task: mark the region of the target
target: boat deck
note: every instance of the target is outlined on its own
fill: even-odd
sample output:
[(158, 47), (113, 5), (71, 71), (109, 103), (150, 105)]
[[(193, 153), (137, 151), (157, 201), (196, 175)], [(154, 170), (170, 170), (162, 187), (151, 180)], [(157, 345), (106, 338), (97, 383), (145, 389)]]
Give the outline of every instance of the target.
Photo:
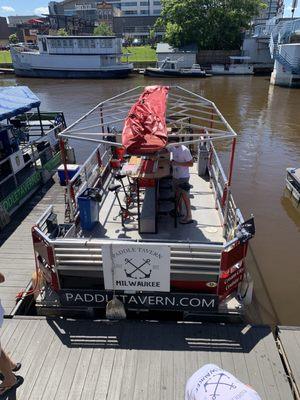
[[(190, 191), (192, 215), (194, 221), (192, 224), (184, 225), (180, 224), (178, 219), (177, 229), (174, 224), (174, 218), (167, 213), (158, 216), (158, 232), (155, 234), (141, 234), (138, 232), (137, 207), (129, 210), (136, 214), (125, 225), (124, 229), (121, 224), (121, 219), (118, 215), (120, 209), (114, 193), (106, 191), (108, 184), (112, 182), (112, 178), (108, 183), (104, 192), (104, 199), (100, 209), (99, 222), (91, 232), (83, 232), (82, 235), (87, 238), (124, 239), (132, 239), (136, 240), (145, 239), (157, 240), (178, 241), (209, 243), (224, 243), (223, 230), (218, 212), (215, 207), (215, 199), (209, 181), (199, 177), (194, 166), (191, 172), (190, 184), (193, 186)], [(125, 193), (121, 192), (120, 195), (121, 201)], [(163, 203), (161, 207), (166, 207)], [(171, 203), (171, 208), (175, 207)]]
[(233, 374), (242, 381), (252, 386), (259, 394), (262, 400), (292, 400), (293, 396), (270, 329), (264, 326), (256, 326), (191, 323), (127, 321), (116, 322), (15, 317), (5, 321), (1, 333), (1, 343), (14, 359), (23, 363), (19, 374), (24, 377), (24, 383), (17, 391), (17, 399), (22, 400), (44, 400), (48, 399), (65, 400), (100, 400), (104, 399), (141, 400), (183, 400), (186, 380), (199, 368), (208, 363), (214, 363)]
[(64, 215), (64, 192), (62, 187), (57, 182), (53, 185), (50, 183), (41, 189), (25, 203), (23, 207), (12, 216), (11, 221), (0, 233), (0, 271), (5, 275), (5, 282), (1, 284), (1, 302), (7, 315), (13, 314), (16, 303), (16, 296), (21, 290), (26, 288), (30, 281), (35, 270), (35, 265), (32, 242), (31, 229), (39, 218), (50, 204), (54, 205), (61, 222)]

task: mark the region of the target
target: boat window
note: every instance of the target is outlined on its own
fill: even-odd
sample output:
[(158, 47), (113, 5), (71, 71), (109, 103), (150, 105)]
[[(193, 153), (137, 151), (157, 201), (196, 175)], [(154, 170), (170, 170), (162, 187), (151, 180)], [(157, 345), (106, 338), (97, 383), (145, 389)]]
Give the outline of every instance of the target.
[(80, 48), (84, 47), (84, 40), (80, 39), (78, 39), (78, 47)]
[(90, 46), (90, 41), (87, 39), (85, 39), (84, 42), (84, 47), (89, 48)]
[(64, 49), (66, 47), (68, 47), (68, 41), (65, 39), (62, 40), (63, 45)]
[(73, 40), (69, 39), (69, 47), (73, 47)]
[(112, 47), (112, 39), (101, 39), (100, 42), (100, 47), (103, 48), (108, 47)]
[(95, 40), (93, 39), (91, 39), (90, 43), (90, 47), (93, 48), (95, 48)]
[(59, 39), (57, 39), (56, 43), (56, 47), (62, 47), (61, 40)]

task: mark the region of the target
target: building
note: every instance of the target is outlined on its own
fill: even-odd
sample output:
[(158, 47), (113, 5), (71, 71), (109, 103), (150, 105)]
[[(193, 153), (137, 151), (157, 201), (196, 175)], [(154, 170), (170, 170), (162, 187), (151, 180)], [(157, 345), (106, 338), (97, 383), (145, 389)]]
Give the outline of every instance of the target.
[(105, 1), (101, 1), (103, 2), (97, 4), (97, 10), (98, 18), (95, 24), (98, 25), (102, 23), (105, 23), (110, 26), (112, 30), (114, 30), (113, 23), (113, 18), (119, 16), (121, 16), (121, 10), (113, 6), (112, 4)]
[(18, 24), (19, 25), (20, 25), (32, 19), (36, 19), (38, 17), (35, 15), (30, 15), (26, 16), (8, 16), (8, 26), (11, 28), (16, 28)]
[(66, 29), (71, 35), (88, 35), (93, 33), (94, 28), (103, 22), (107, 23), (113, 29), (113, 17), (121, 15), (121, 11), (114, 6), (110, 1), (102, 1), (98, 2), (89, 0), (65, 0), (61, 2), (57, 2), (53, 1), (49, 3), (49, 15), (51, 30), (55, 31), (61, 28)]
[(36, 17), (25, 22), (17, 25), (17, 36), (21, 39), (19, 40), (26, 43), (37, 44), (37, 35), (44, 35), (49, 33), (49, 22), (48, 18), (38, 18)]
[(159, 0), (137, 0), (133, 1), (129, 0), (121, 0), (121, 2), (118, 2), (120, 5), (123, 17), (124, 16), (159, 16), (161, 12), (161, 1)]
[(271, 84), (282, 86), (300, 88), (300, 19), (291, 19), (282, 22), (272, 31), (270, 43), (270, 48), (274, 62), (274, 68), (271, 77)]
[[(152, 16), (123, 16), (119, 17), (114, 17), (113, 22), (113, 28), (114, 32), (117, 36), (124, 37), (136, 38), (144, 41), (149, 38), (150, 30), (153, 28), (158, 17)], [(163, 35), (162, 30), (155, 30), (155, 36), (156, 40), (161, 40)]]
[(192, 67), (192, 65), (196, 63), (196, 59), (198, 50), (196, 45), (191, 45), (178, 49), (173, 48), (169, 44), (165, 43), (157, 43), (156, 53), (158, 62), (158, 66), (159, 65), (168, 58), (173, 61), (178, 60), (178, 66), (182, 68), (188, 68)]
[[(92, 34), (94, 27), (104, 22), (111, 26), (113, 30), (117, 35), (124, 34), (131, 36), (142, 38), (149, 35), (149, 32), (157, 18), (161, 12), (161, 0), (138, 0), (134, 1), (126, 0), (108, 0), (104, 1), (88, 0), (65, 0), (60, 2), (52, 1), (49, 4), (49, 16), (51, 24), (51, 29), (56, 30), (62, 28), (67, 29), (69, 33), (74, 35), (83, 34)], [(138, 18), (135, 22), (131, 17)]]
[(261, 11), (260, 16), (254, 19), (252, 25), (252, 29), (246, 33), (243, 43), (242, 49), (243, 51), (243, 55), (251, 57), (251, 61), (254, 65), (256, 73), (269, 73), (272, 71), (274, 62), (271, 57), (269, 46), (270, 38), (272, 32), (275, 26), (282, 20), (284, 9), (284, 4), (283, 0), (263, 0), (266, 4), (266, 8)]
[(3, 47), (7, 46), (9, 42), (9, 37), (10, 33), (6, 18), (4, 17), (0, 17), (0, 48)]

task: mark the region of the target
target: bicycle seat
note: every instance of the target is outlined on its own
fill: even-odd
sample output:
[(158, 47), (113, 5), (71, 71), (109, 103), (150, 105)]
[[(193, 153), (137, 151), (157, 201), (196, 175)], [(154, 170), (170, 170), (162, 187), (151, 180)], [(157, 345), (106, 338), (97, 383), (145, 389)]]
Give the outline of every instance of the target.
[(122, 187), (121, 186), (120, 184), (119, 184), (111, 184), (108, 186), (108, 190), (112, 192), (117, 190)]
[(120, 180), (126, 177), (126, 176), (127, 175), (118, 173), (114, 175), (115, 179)]

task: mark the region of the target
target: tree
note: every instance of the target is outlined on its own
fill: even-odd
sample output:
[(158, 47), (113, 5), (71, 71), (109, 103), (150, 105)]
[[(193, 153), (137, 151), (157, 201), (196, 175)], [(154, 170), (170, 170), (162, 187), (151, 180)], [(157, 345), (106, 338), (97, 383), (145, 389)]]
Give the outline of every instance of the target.
[(59, 30), (58, 28), (57, 35), (60, 36), (68, 36), (68, 32), (65, 30), (67, 29), (61, 28)]
[(156, 36), (155, 35), (155, 29), (153, 28), (152, 27), (149, 31), (149, 42), (152, 48), (154, 48)]
[(13, 44), (18, 43), (18, 38), (16, 34), (14, 33), (15, 34), (11, 34), (9, 37), (9, 43)]
[(199, 49), (206, 50), (227, 49), (225, 50), (241, 48), (243, 33), (250, 25), (251, 20), (258, 15), (261, 8), (265, 7), (265, 4), (260, 0), (162, 0), (162, 14), (156, 25), (165, 27), (165, 39), (171, 46), (178, 47), (193, 43), (197, 44)]
[(112, 36), (113, 34), (113, 32), (111, 28), (108, 24), (104, 23), (100, 23), (96, 28), (95, 26), (93, 33), (94, 35), (105, 36)]

